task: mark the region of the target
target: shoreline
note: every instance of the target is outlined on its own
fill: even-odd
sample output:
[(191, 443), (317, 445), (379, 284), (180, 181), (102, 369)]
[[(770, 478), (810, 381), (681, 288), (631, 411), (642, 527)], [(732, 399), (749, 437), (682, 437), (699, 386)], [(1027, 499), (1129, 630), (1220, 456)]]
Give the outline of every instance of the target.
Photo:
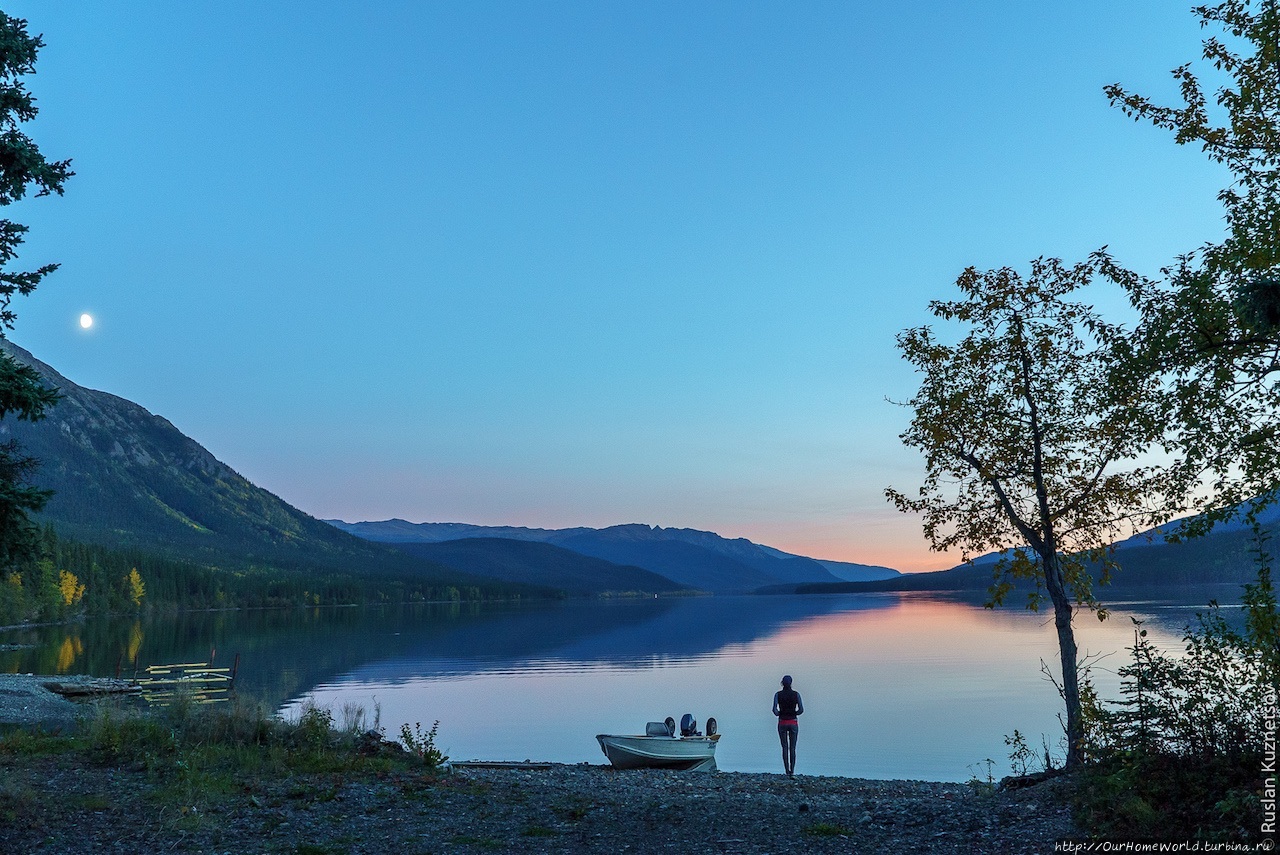
[(29, 750), (40, 738), (22, 732), (70, 732), (98, 702), (73, 702), (49, 692), (44, 682), (73, 683), (77, 678), (0, 674), (0, 745), (29, 746), (0, 751), (0, 805), (22, 821), (0, 824), (0, 850), (60, 853), (135, 851), (380, 853), (387, 852), (552, 852), (663, 853), (693, 851), (740, 853), (956, 852), (995, 853), (1051, 853), (1057, 841), (1082, 837), (1070, 818), (1071, 780), (1062, 778), (1006, 791), (984, 784), (716, 771), (620, 770), (597, 764), (460, 762), (453, 769), (432, 773), (387, 744), (371, 758), (354, 754), (332, 766), (287, 765), (270, 771), (262, 766), (271, 749), (255, 750), (216, 770), (198, 755), (105, 763), (61, 736), (45, 740), (49, 750)]
[[(29, 673), (0, 673), (0, 735), (10, 730), (27, 728), (50, 732), (74, 731), (81, 721), (93, 715), (98, 704), (118, 704), (124, 701), (140, 703), (139, 709), (146, 709), (144, 701), (134, 701), (135, 693), (112, 689), (104, 691), (98, 688), (103, 683), (125, 685), (128, 681), (82, 674), (60, 675), (40, 675)], [(527, 758), (519, 760), (484, 757), (453, 758), (450, 767), (457, 770), (490, 769), (535, 770), (551, 767), (597, 767), (611, 769), (609, 763), (571, 762)], [(866, 778), (837, 774), (807, 774), (797, 772), (797, 778), (932, 784), (944, 786), (999, 786), (1003, 781), (980, 781), (976, 776), (967, 781), (914, 778)], [(781, 772), (716, 769), (712, 774), (782, 776)], [(84, 691), (74, 693), (55, 691), (53, 687), (82, 687)]]
[[(0, 632), (14, 632), (45, 627), (69, 625), (94, 619), (165, 615), (258, 611), (275, 611), (301, 609), (403, 608), (462, 605), (470, 606), (539, 604), (581, 600), (602, 601), (626, 600), (673, 599), (717, 596), (713, 593), (704, 591), (681, 592), (604, 592), (562, 596), (492, 598), (476, 600), (458, 600), (440, 599), (396, 602), (349, 602), (314, 604), (297, 603), (272, 605), (206, 607), (188, 607), (170, 603), (146, 607), (141, 611), (80, 613), (52, 621), (33, 621), (0, 626)], [(731, 594), (735, 596), (754, 595), (753, 590)]]

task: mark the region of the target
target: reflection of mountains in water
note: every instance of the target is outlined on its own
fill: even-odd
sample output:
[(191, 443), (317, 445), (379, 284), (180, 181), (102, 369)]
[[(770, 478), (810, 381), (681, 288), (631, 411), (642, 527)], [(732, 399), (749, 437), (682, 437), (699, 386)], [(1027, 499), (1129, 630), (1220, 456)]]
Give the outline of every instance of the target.
[(745, 646), (813, 617), (842, 611), (893, 607), (897, 602), (895, 595), (837, 597), (706, 597), (609, 601), (585, 601), (471, 609), (333, 609), (333, 622), (315, 620), (315, 611), (295, 633), (277, 625), (269, 642), (256, 639), (254, 654), (243, 661), (244, 688), (275, 706), (333, 680), (392, 683), (518, 671), (645, 667), (655, 663), (694, 662), (733, 647)]
[(0, 669), (8, 672), (114, 674), (123, 662), (126, 677), (135, 653), (141, 665), (207, 661), (216, 653), (216, 664), (228, 666), (240, 655), (239, 692), (274, 708), (334, 679), (389, 682), (468, 676), (472, 674), (588, 668), (629, 668), (697, 661), (745, 646), (814, 617), (853, 610), (892, 608), (900, 595), (875, 594), (815, 597), (755, 596), (542, 602), (520, 605), (437, 604), (390, 608), (334, 608), (192, 612), (136, 620), (92, 619), (80, 624), (28, 628), (15, 633), (0, 633), (0, 643), (32, 644), (29, 648), (0, 652)]
[[(899, 608), (904, 598), (937, 595), (885, 594), (808, 597), (784, 596), (705, 597), (610, 601), (571, 601), (559, 604), (468, 609), (334, 610), (335, 623), (311, 621), (309, 631), (292, 639), (276, 636), (269, 651), (261, 644), (251, 671), (282, 677), (267, 697), (276, 708), (318, 686), (352, 682), (393, 684), (511, 673), (550, 673), (591, 669), (612, 670), (693, 664), (709, 657), (732, 656), (738, 650), (816, 618), (843, 613)], [(1113, 620), (1127, 624), (1130, 613), (1146, 621), (1146, 625), (1179, 635), (1214, 596), (1224, 603), (1231, 599), (1224, 585), (1168, 600), (1113, 601)], [(1238, 607), (1224, 606), (1223, 615), (1233, 622), (1239, 617)], [(964, 602), (966, 597), (942, 596), (937, 599)], [(1021, 605), (1004, 609), (1022, 612)]]
[[(811, 619), (839, 612), (897, 608), (903, 598), (928, 597), (981, 606), (981, 596), (949, 594), (866, 594), (862, 595), (701, 597), (648, 600), (543, 602), (519, 606), (438, 604), (398, 608), (345, 608), (195, 612), (141, 620), (92, 619), (80, 624), (34, 627), (0, 633), (0, 643), (34, 645), (0, 652), (0, 670), (20, 673), (113, 675), (122, 662), (127, 676), (134, 652), (142, 664), (206, 661), (215, 650), (218, 664), (227, 665), (240, 653), (239, 691), (273, 708), (335, 679), (393, 683), (424, 679), (450, 679), (489, 673), (644, 667), (696, 662), (711, 656), (723, 656)], [(1129, 613), (1178, 635), (1214, 597), (1223, 603), (1238, 602), (1239, 587), (1217, 586), (1175, 601), (1110, 599), (1115, 621), (1126, 621)], [(1223, 615), (1234, 624), (1242, 620), (1239, 607), (1224, 606)], [(1021, 612), (1021, 603), (1004, 608)]]
[(482, 673), (577, 670), (583, 668), (632, 668), (697, 662), (776, 634), (788, 626), (831, 613), (896, 606), (896, 596), (822, 597), (742, 597), (709, 597), (567, 604), (553, 610), (507, 615), (500, 620), (457, 627), (444, 636), (403, 640), (396, 655), (377, 658), (343, 676), (350, 680), (393, 683), (425, 678), (462, 677)]

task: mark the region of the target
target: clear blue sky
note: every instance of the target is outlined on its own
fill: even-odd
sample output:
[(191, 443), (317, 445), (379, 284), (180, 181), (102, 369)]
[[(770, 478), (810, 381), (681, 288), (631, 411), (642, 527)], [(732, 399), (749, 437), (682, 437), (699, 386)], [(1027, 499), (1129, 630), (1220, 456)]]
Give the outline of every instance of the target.
[[(78, 383), (127, 397), (164, 416), (250, 479), (318, 517), (565, 526), (634, 522), (709, 529), (808, 554), (919, 570), (952, 565), (957, 558), (928, 554), (917, 521), (889, 509), (881, 490), (919, 482), (921, 461), (897, 442), (909, 414), (885, 400), (909, 398), (916, 382), (893, 348), (897, 330), (928, 321), (927, 300), (948, 297), (963, 266), (1021, 265), (1041, 254), (1076, 259), (1106, 243), (1121, 261), (1147, 273), (1223, 231), (1215, 194), (1225, 177), (1200, 154), (1110, 108), (1100, 89), (1112, 81), (1174, 101), (1170, 69), (1199, 55), (1200, 28), (1184, 5), (1161, 2), (781, 3), (66, 2), (5, 2), (48, 42), (30, 84), (43, 111), (30, 130), (49, 157), (75, 159), (65, 198), (26, 201), (11, 213), (33, 228), (20, 263), (62, 262), (62, 269), (21, 304), (13, 339)], [(76, 322), (83, 311), (98, 319), (87, 333)]]

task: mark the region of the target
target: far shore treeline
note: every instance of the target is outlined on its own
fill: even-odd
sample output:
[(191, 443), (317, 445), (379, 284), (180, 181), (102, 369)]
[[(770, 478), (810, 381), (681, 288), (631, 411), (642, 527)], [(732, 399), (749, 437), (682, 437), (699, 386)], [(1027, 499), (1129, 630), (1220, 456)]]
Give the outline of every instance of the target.
[(407, 576), (382, 575), (371, 577), (348, 573), (247, 566), (239, 567), (207, 566), (139, 548), (114, 549), (60, 538), (51, 525), (41, 530), (39, 555), (8, 570), (0, 582), (0, 627), (27, 622), (51, 622), (88, 614), (124, 614), (146, 610), (283, 607), (352, 604), (389, 604), (508, 600), (554, 593), (515, 585), (459, 586)]

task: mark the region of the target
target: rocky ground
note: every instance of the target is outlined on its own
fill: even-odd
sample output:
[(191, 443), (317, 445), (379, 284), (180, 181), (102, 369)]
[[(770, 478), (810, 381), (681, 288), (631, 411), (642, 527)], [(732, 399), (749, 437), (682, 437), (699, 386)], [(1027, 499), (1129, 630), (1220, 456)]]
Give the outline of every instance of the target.
[[(28, 750), (22, 737), (0, 742), (0, 852), (89, 853), (184, 852), (215, 853), (441, 853), (445, 852), (776, 853), (938, 852), (1051, 853), (1057, 840), (1078, 837), (1067, 810), (1068, 784), (1061, 779), (1006, 793), (978, 785), (719, 772), (618, 771), (597, 765), (544, 765), (537, 768), (459, 768), (442, 775), (401, 763), (358, 765), (343, 771), (269, 773), (248, 763), (231, 773), (197, 768), (197, 761), (94, 762), (84, 751)], [(43, 708), (67, 722), (62, 699), (39, 698), (38, 685), (20, 685), (0, 679), (0, 723), (20, 718), (14, 710)]]
[(53, 682), (90, 684), (94, 678), (82, 677), (46, 677), (6, 674), (0, 676), (0, 725), (17, 725), (38, 726), (48, 729), (72, 727), (85, 710), (83, 704), (71, 701), (47, 688), (45, 684)]
[(154, 852), (250, 853), (263, 852), (325, 853), (558, 852), (664, 853), (823, 853), (890, 852), (1053, 853), (1055, 841), (1074, 835), (1060, 788), (1051, 783), (1009, 793), (981, 793), (964, 785), (737, 773), (680, 773), (657, 771), (617, 771), (601, 766), (555, 766), (545, 769), (468, 769), (441, 776), (417, 774), (291, 776), (281, 780), (246, 782), (235, 792), (189, 805), (173, 798), (182, 781), (156, 781), (143, 769), (90, 768), (58, 758), (0, 758), (0, 851), (61, 853)]

